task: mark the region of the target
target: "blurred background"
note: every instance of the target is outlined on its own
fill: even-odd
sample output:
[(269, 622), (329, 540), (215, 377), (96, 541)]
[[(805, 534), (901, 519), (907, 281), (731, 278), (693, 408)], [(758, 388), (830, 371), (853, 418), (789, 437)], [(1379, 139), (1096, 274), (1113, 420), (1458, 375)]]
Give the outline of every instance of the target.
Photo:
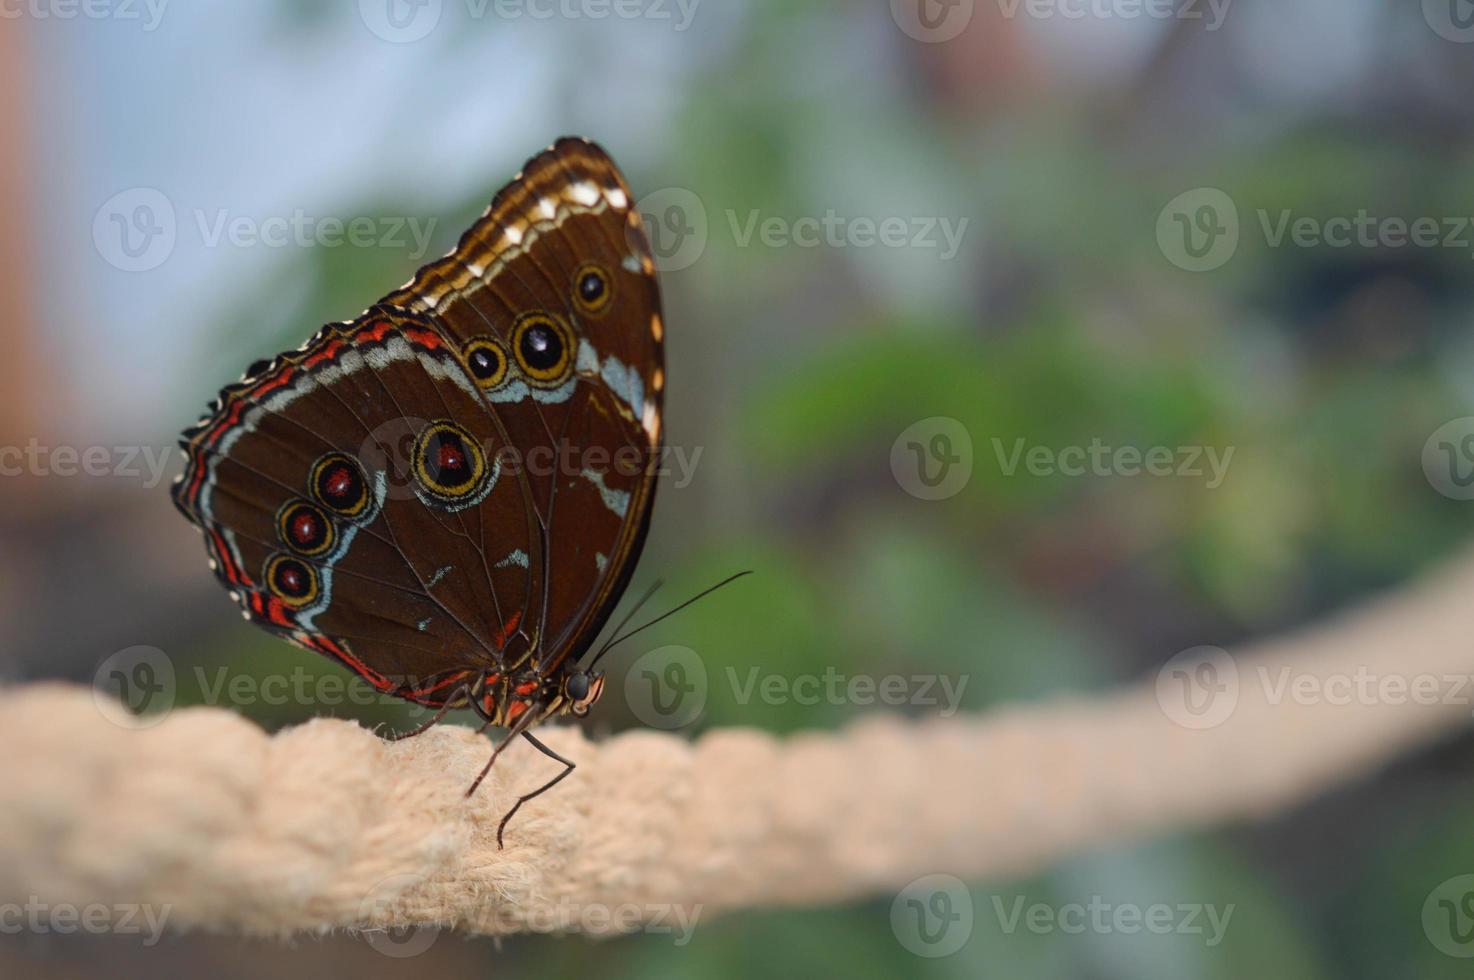
[[(173, 680), (166, 708), (221, 702), (273, 729), (322, 714), (404, 726), (423, 715), (313, 683), (346, 674), (245, 625), (207, 571), (199, 537), (168, 503), (177, 435), (250, 361), (296, 345), (323, 323), (351, 317), (447, 248), (526, 158), (565, 132), (598, 139), (620, 163), (644, 205), (662, 265), (668, 329), (667, 437), (687, 458), (664, 482), (636, 586), (662, 575), (668, 603), (744, 567), (758, 572), (610, 656), (611, 689), (588, 723), (595, 734), (657, 724), (629, 672), (673, 646), (693, 652), (704, 685), (696, 708), (666, 727), (832, 728), (877, 709), (935, 715), (948, 705), (792, 695), (798, 677), (943, 677), (960, 690), (960, 711), (1147, 678), (1179, 651), (1278, 633), (1405, 581), (1461, 547), (1469, 529), (1459, 470), (1438, 479), (1439, 428), (1474, 413), (1474, 138), (1474, 7), (1465, 0), (825, 0), (795, 5), (771, 0), (278, 0), (239, 5), (217, 0), (0, 0), (0, 530), (1, 679), (91, 681), (100, 664), (143, 645), (160, 652)], [(891, 925), (892, 895), (833, 909), (747, 912), (701, 922), (683, 946), (672, 938), (467, 940), (449, 933), (408, 961), (346, 935), (275, 944), (201, 935), (0, 935), (0, 974), (37, 976), (476, 975), (639, 977), (838, 973), (861, 976), (1150, 978), (1467, 976), (1467, 962), (1441, 953), (1421, 918), (1426, 896), (1452, 875), (1474, 871), (1467, 738), (1290, 813), (1221, 832), (1182, 834), (1078, 859), (1030, 881), (972, 882), (973, 931), (951, 957), (918, 957)], [(1074, 903), (1232, 907), (1222, 933), (1033, 930), (1008, 918), (1019, 896), (1057, 911)], [(221, 699), (221, 679), (306, 677), (310, 697)], [(1155, 475), (1119, 448), (1171, 450)], [(779, 677), (780, 697), (743, 693), (750, 678)]]

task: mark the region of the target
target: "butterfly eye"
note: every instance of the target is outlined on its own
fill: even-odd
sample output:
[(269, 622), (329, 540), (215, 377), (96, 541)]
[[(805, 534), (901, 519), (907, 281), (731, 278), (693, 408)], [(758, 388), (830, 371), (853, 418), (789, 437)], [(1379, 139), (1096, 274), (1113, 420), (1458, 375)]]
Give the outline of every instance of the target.
[(588, 696), (590, 685), (587, 675), (579, 673), (568, 676), (565, 688), (565, 693), (569, 699), (576, 702), (584, 700)]
[(500, 385), (506, 378), (508, 366), (506, 355), (497, 343), (487, 338), (479, 338), (468, 343), (463, 352), (468, 369), (478, 385), (484, 389), (491, 389)]
[(453, 504), (482, 490), (487, 474), (486, 458), (481, 448), (467, 430), (447, 421), (439, 421), (427, 426), (416, 439), (412, 456), (416, 480), (424, 491), (440, 503)]
[(570, 329), (562, 320), (541, 312), (527, 313), (516, 322), (512, 334), (512, 347), (519, 366), (529, 382), (538, 387), (558, 387), (571, 372), (574, 338)]
[(279, 537), (295, 552), (308, 556), (322, 555), (332, 549), (336, 538), (335, 528), (322, 509), (306, 500), (289, 501), (278, 513), (277, 524)]
[(308, 564), (294, 557), (277, 554), (268, 559), (264, 573), (265, 580), (271, 592), (290, 608), (299, 609), (312, 603), (318, 597), (318, 581), (316, 571)]
[(360, 519), (367, 515), (370, 509), (370, 499), (367, 483), (361, 467), (356, 460), (342, 453), (330, 453), (314, 463), (309, 482), (313, 498), (330, 511), (346, 518)]
[(603, 267), (595, 263), (585, 263), (574, 273), (574, 301), (580, 311), (590, 316), (598, 316), (608, 308), (613, 298), (613, 287), (610, 279)]

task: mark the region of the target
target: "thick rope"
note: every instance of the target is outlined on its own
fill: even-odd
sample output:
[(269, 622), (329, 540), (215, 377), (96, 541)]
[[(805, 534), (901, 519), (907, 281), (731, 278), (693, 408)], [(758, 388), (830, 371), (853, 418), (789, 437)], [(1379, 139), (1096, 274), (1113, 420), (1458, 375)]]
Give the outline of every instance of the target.
[[(229, 711), (209, 707), (176, 711), (154, 727), (124, 730), (97, 709), (91, 689), (43, 685), (0, 692), (0, 901), (133, 902), (169, 908), (171, 924), (271, 935), (343, 927), (437, 924), (483, 933), (629, 930), (654, 921), (749, 906), (824, 903), (898, 889), (919, 875), (940, 871), (965, 878), (1023, 875), (1089, 847), (1174, 827), (1264, 815), (1379, 766), (1404, 749), (1468, 723), (1471, 691), (1454, 683), (1474, 673), (1473, 564), (1464, 563), (1411, 590), (1298, 636), (1235, 655), (1240, 686), (1230, 714), (1213, 728), (1171, 706), (1172, 678), (1115, 693), (1000, 709), (980, 718), (911, 723), (880, 716), (838, 732), (777, 738), (752, 730), (718, 730), (696, 740), (636, 730), (595, 744), (569, 728), (541, 732), (546, 743), (579, 763), (573, 777), (523, 809), (508, 831), (506, 851), (496, 849), (496, 825), (516, 794), (538, 786), (561, 768), (524, 743), (513, 744), (473, 800), (462, 793), (488, 756), (489, 740), (447, 725), (407, 741), (389, 744), (354, 723), (322, 719), (271, 736)], [(1306, 696), (1304, 678), (1384, 678), (1374, 697)], [(1437, 698), (1395, 695), (1398, 680), (1442, 679)]]

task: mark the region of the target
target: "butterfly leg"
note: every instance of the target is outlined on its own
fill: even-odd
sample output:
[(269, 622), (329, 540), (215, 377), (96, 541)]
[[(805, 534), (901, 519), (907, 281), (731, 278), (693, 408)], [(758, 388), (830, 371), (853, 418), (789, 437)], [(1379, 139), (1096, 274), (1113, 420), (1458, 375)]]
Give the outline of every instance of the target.
[[(465, 797), (469, 798), (474, 794), (490, 771), (502, 751), (517, 735), (522, 734), (535, 717), (533, 712), (529, 711), (523, 713), (522, 717), (517, 720), (503, 740), (496, 745), (491, 756), (479, 774), (465, 793)], [(478, 733), (492, 726), (493, 722), (489, 719), (481, 728)]]
[(389, 734), (384, 736), (387, 741), (395, 742), (418, 736), (441, 722), (450, 711), (455, 709), (462, 697), (469, 697), (470, 687), (464, 684), (454, 695), (445, 702), (427, 722), (409, 731)]
[(506, 826), (522, 805), (547, 791), (568, 776), (576, 768), (575, 764), (543, 743), (528, 731), (523, 731), (521, 735), (542, 753), (562, 763), (565, 767), (563, 771), (536, 790), (520, 797), (502, 819), (498, 827), (497, 837), (499, 850), (503, 848), (503, 834)]

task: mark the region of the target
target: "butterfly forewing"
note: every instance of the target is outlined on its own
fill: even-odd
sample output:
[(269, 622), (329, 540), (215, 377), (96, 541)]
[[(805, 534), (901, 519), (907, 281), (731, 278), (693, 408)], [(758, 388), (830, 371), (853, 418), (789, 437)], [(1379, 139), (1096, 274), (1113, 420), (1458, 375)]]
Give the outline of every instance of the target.
[(647, 524), (661, 437), (661, 402), (664, 384), (663, 333), (658, 286), (647, 238), (628, 186), (604, 151), (582, 140), (564, 140), (533, 160), (462, 239), (451, 256), (425, 267), (411, 284), (384, 299), (429, 317), (467, 350), (482, 353), (490, 342), (507, 364), (506, 376), (485, 387), (488, 402), (515, 436), (547, 543), (549, 568), (545, 609), (537, 610), (544, 667), (583, 650), (606, 619), (626, 583)]

